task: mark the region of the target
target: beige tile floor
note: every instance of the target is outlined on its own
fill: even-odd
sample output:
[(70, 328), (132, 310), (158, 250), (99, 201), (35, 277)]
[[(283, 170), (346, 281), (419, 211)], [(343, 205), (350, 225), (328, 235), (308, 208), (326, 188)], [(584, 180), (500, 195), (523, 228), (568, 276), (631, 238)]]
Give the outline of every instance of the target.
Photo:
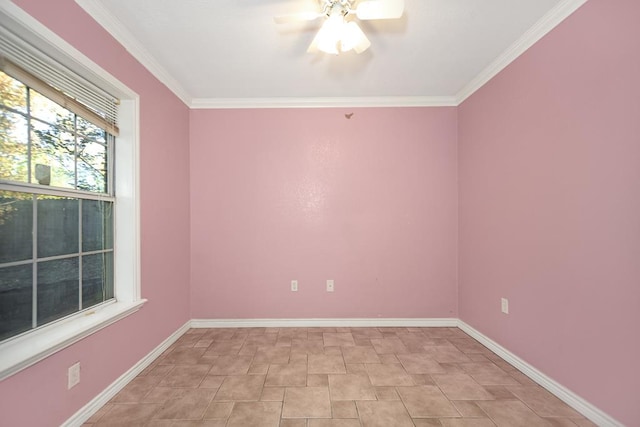
[(99, 426), (181, 426), (350, 427), (439, 426), (443, 427), (494, 426), (594, 426), (590, 422), (473, 339), (457, 328), (246, 328), (242, 329), (191, 329), (92, 417), (85, 425)]

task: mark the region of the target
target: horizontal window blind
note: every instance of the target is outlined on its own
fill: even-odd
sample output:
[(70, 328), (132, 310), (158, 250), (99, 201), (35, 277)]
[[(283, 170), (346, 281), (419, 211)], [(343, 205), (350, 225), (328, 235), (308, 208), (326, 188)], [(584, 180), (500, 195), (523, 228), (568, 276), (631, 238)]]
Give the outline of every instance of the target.
[(119, 99), (107, 93), (52, 59), (41, 54), (36, 48), (21, 40), (5, 29), (0, 29), (0, 69), (8, 75), (20, 81), (80, 116), (113, 135), (118, 136), (117, 116), (118, 112)]

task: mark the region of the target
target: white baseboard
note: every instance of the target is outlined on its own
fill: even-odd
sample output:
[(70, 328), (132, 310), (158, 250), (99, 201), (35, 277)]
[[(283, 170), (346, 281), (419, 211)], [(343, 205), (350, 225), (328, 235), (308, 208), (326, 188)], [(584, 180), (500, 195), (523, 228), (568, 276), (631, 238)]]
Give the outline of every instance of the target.
[(619, 422), (578, 395), (560, 384), (500, 345), (461, 320), (457, 323), (459, 328), (482, 344), (523, 373), (528, 377), (550, 392), (600, 427), (623, 427), (623, 424)]
[(600, 427), (624, 427), (621, 423), (557, 382), (461, 320), (454, 318), (373, 318), (369, 319), (357, 318), (347, 318), (343, 319), (192, 319), (180, 328), (77, 412), (61, 426), (66, 427), (79, 427), (158, 357), (190, 328), (232, 328), (255, 327), (458, 327), (506, 361)]
[(62, 427), (79, 427), (83, 424), (104, 405), (147, 367), (190, 328), (190, 320), (172, 334), (153, 350), (122, 375), (82, 408), (78, 411), (63, 424)]
[(316, 318), (314, 319), (193, 319), (191, 322), (191, 328), (232, 328), (255, 327), (458, 327), (458, 318), (344, 318), (342, 319)]

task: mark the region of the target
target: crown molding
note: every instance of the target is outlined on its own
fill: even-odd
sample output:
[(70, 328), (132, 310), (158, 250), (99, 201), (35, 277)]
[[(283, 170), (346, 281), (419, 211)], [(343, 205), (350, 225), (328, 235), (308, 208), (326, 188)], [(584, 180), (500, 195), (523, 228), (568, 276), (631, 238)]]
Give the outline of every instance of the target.
[(298, 97), (250, 98), (196, 98), (188, 105), (193, 109), (234, 109), (257, 108), (331, 108), (348, 107), (352, 108), (363, 107), (431, 107), (458, 106), (455, 97), (401, 96), (397, 97), (389, 96), (380, 97)]
[(458, 106), (521, 55), (528, 49), (589, 0), (563, 0), (545, 15), (520, 38), (487, 67), (453, 96), (389, 96), (367, 97), (286, 97), (244, 98), (193, 98), (184, 88), (179, 81), (172, 76), (125, 27), (118, 19), (105, 8), (99, 0), (74, 0), (89, 14), (148, 70), (191, 109), (237, 109), (260, 108), (333, 108), (348, 107), (352, 108), (363, 107), (437, 107)]
[(563, 0), (546, 14), (538, 21), (494, 61), (457, 93), (455, 97), (456, 101), (456, 105), (459, 105), (515, 60), (534, 44), (547, 34), (589, 0)]
[(83, 9), (110, 34), (137, 60), (184, 103), (188, 106), (191, 102), (192, 97), (184, 88), (148, 51), (126, 28), (121, 21), (105, 8), (99, 0), (75, 0), (78, 5)]

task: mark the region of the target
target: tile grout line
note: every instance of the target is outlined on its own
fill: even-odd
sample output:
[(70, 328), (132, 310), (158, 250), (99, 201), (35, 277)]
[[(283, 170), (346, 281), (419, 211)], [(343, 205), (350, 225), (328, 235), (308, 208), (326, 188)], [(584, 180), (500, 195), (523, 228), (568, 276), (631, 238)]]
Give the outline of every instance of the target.
[[(399, 366), (410, 379), (411, 388), (419, 388), (426, 385), (433, 385), (454, 409), (457, 415), (452, 418), (476, 418), (473, 414), (465, 417), (463, 412), (453, 402), (434, 378), (434, 374), (415, 374), (410, 372), (420, 372), (424, 367), (413, 368), (405, 366), (400, 356), (406, 354), (398, 348), (401, 347), (409, 354), (424, 354), (426, 359), (432, 359), (436, 363), (449, 366), (443, 375), (454, 374), (458, 371), (465, 374), (476, 384), (487, 392), (495, 402), (504, 401), (505, 395), (504, 391), (509, 391), (508, 385), (483, 385), (478, 382), (471, 373), (476, 372), (476, 368), (472, 369), (471, 364), (491, 366), (501, 373), (496, 379), (502, 379), (501, 374), (514, 378), (519, 383), (518, 387), (536, 387), (544, 389), (534, 382), (523, 384), (525, 377), (521, 381), (514, 377), (515, 373), (524, 374), (518, 368), (487, 346), (461, 328), (442, 328), (442, 332), (435, 333), (430, 335), (425, 328), (395, 328), (387, 330), (383, 328), (372, 327), (383, 338), (372, 338), (375, 334), (366, 339), (367, 343), (359, 345), (354, 342), (345, 346), (339, 345), (344, 339), (326, 334), (352, 334), (356, 332), (356, 328), (346, 329), (339, 329), (335, 327), (325, 328), (315, 331), (310, 327), (304, 329), (305, 340), (300, 337), (302, 346), (299, 352), (294, 351), (293, 339), (289, 346), (283, 346), (283, 352), (287, 353), (286, 365), (291, 365), (293, 354), (305, 355), (304, 387), (319, 387), (326, 388), (331, 415), (330, 419), (334, 419), (333, 403), (338, 402), (331, 399), (334, 395), (329, 382), (331, 367), (335, 360), (321, 369), (313, 368), (319, 373), (309, 374), (309, 352), (315, 353), (316, 347), (320, 346), (322, 352), (317, 355), (335, 359), (340, 358), (344, 369), (344, 375), (356, 374), (362, 370), (354, 366), (354, 371), (347, 370), (347, 364), (345, 358), (345, 350), (352, 347), (363, 347), (371, 349), (377, 356), (390, 356), (382, 358), (378, 363), (369, 364), (382, 366), (391, 364)], [(259, 392), (256, 402), (262, 402), (262, 397), (267, 386), (267, 380), (271, 367), (275, 365), (282, 365), (280, 356), (270, 352), (270, 348), (281, 350), (277, 345), (281, 335), (285, 337), (286, 328), (280, 329), (273, 335), (258, 331), (248, 331), (241, 328), (230, 329), (219, 335), (208, 335), (208, 331), (192, 332), (192, 336), (187, 339), (183, 338), (185, 333), (177, 339), (142, 370), (138, 374), (135, 378), (152, 378), (155, 369), (162, 366), (172, 365), (168, 370), (164, 369), (155, 372), (160, 378), (168, 378), (178, 365), (191, 365), (185, 361), (191, 359), (198, 354), (196, 365), (206, 363), (209, 367), (201, 378), (197, 379), (194, 390), (206, 390), (201, 387), (212, 371), (216, 360), (220, 358), (220, 354), (211, 354), (211, 360), (204, 360), (206, 354), (217, 343), (221, 344), (216, 351), (225, 354), (230, 351), (227, 362), (233, 365), (234, 353), (238, 356), (242, 354), (244, 361), (241, 366), (248, 362), (245, 374), (224, 373), (224, 370), (232, 367), (218, 364), (217, 372), (224, 378), (215, 390), (203, 411), (200, 420), (204, 420), (205, 415), (209, 407), (217, 402), (215, 399), (220, 391), (223, 383), (226, 379), (237, 375), (243, 377), (251, 377), (255, 375), (262, 375)], [(421, 340), (442, 340), (441, 345), (449, 345), (454, 349), (467, 357), (467, 361), (462, 360), (438, 362), (428, 347), (438, 347), (438, 343), (421, 345)], [(391, 400), (399, 400), (405, 413), (414, 425), (416, 420), (430, 417), (416, 414), (417, 418), (413, 418), (408, 406), (406, 398), (402, 397), (400, 393), (401, 384), (397, 383), (390, 388), (396, 395), (396, 399)], [(282, 396), (280, 400), (280, 422), (284, 421), (284, 407), (286, 402), (287, 390), (293, 385), (279, 384), (277, 380), (274, 388), (282, 388)], [(527, 397), (522, 398), (511, 392), (511, 398), (505, 400), (520, 402), (532, 414), (542, 419), (549, 419), (537, 413), (527, 401)], [(368, 377), (368, 383), (375, 392), (375, 401), (382, 402), (367, 370), (367, 363), (361, 363), (365, 370), (364, 374)], [(358, 405), (358, 400), (347, 401), (353, 403), (359, 424), (364, 423)], [(237, 400), (230, 400), (231, 408), (225, 419), (228, 425), (236, 407)], [(478, 406), (480, 413), (491, 423), (496, 424), (494, 417), (485, 412), (482, 407)], [(148, 395), (165, 380), (161, 379), (150, 388), (152, 389), (143, 392), (144, 397)], [(101, 421), (113, 411), (113, 405), (96, 421)], [(570, 421), (571, 417), (563, 415), (557, 415), (550, 418), (560, 418)], [(251, 373), (253, 365), (266, 365), (265, 372), (260, 366)], [(135, 405), (136, 403), (123, 401), (114, 405)], [(198, 346), (199, 341), (208, 341), (208, 347)], [(384, 354), (377, 354), (376, 345), (380, 345)], [(494, 390), (500, 395), (494, 395), (490, 387), (502, 387)], [(305, 425), (311, 425), (312, 421), (305, 417)], [(358, 355), (363, 362), (367, 361), (365, 355)], [(266, 363), (257, 363), (264, 355)], [(263, 346), (266, 350), (264, 354), (258, 352)], [(168, 386), (174, 389), (180, 389), (184, 386)], [(326, 387), (323, 383), (322, 376), (326, 377)], [(434, 419), (442, 420), (450, 417), (446, 416)], [(315, 375), (312, 382), (309, 375)], [(237, 350), (226, 348), (230, 345)], [(471, 403), (477, 404), (476, 400), (470, 400)], [(234, 372), (239, 370), (235, 364)], [(361, 334), (358, 339), (364, 339)], [(374, 346), (375, 340), (380, 340)], [(302, 358), (295, 356), (298, 361)], [(215, 385), (216, 381), (208, 385)], [(278, 396), (273, 393), (269, 396)], [(140, 401), (139, 404), (148, 403)], [(425, 369), (430, 369), (428, 364)], [(164, 404), (158, 401), (158, 405)], [(397, 343), (403, 344), (398, 347)]]

